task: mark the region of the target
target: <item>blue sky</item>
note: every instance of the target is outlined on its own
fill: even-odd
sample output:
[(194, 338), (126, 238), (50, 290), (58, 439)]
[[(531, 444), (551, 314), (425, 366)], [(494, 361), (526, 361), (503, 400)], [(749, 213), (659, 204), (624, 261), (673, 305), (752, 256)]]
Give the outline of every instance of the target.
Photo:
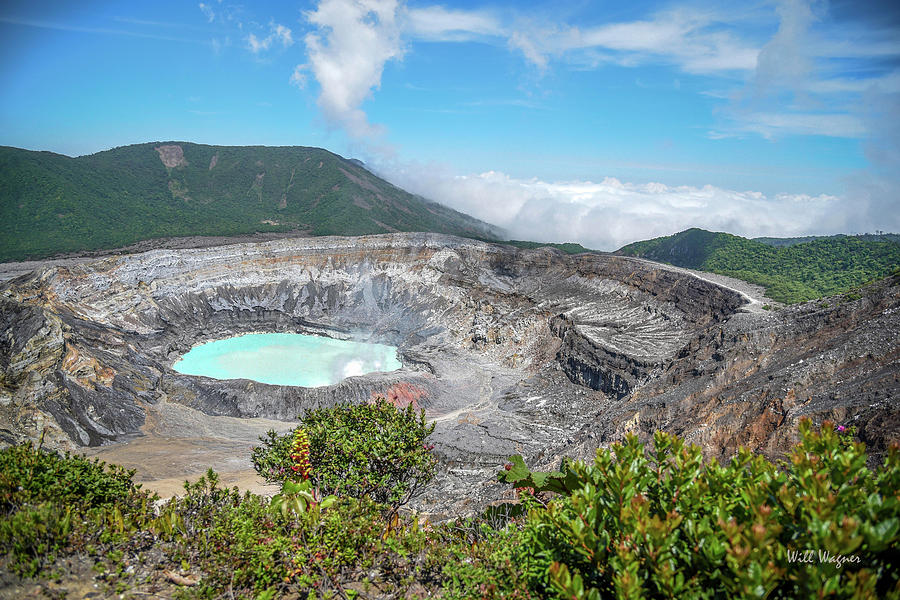
[(214, 144), (310, 145), (361, 158), (376, 171), (401, 186), (507, 228), (513, 236), (550, 241), (572, 240), (603, 249), (696, 225), (750, 236), (900, 230), (900, 9), (889, 3), (783, 1), (765, 2), (398, 2), (394, 0), (333, 0), (239, 4), (209, 0), (205, 2), (5, 2), (0, 9), (0, 144), (79, 155), (139, 141), (180, 140)]

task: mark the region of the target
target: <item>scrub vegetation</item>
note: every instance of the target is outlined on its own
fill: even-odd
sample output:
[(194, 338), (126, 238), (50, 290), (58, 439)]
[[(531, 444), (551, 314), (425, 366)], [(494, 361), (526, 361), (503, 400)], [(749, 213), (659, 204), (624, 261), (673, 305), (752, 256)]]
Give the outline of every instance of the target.
[(555, 243), (537, 242), (517, 240), (509, 240), (502, 243), (510, 245), (520, 248), (527, 249), (532, 249), (546, 247), (550, 247), (555, 248), (567, 254), (597, 253), (597, 251), (586, 248), (580, 244), (571, 242), (561, 243)]
[(284, 481), (294, 475), (288, 467), (292, 441), (299, 430), (308, 437), (312, 484), (325, 493), (357, 497), (370, 497), (376, 502), (396, 507), (406, 504), (435, 474), (437, 462), (426, 439), (434, 431), (434, 424), (426, 424), (423, 411), (417, 411), (412, 404), (400, 409), (381, 396), (367, 404), (342, 406), (312, 410), (307, 413), (296, 430), (281, 436), (271, 431), (261, 440), (263, 444), (253, 451), (251, 458), (257, 472), (268, 481)]
[[(347, 458), (339, 467), (357, 482), (384, 469), (365, 452), (401, 453), (415, 442), (414, 455), (429, 458), (422, 413), (381, 403), (319, 410), (284, 440), (270, 435), (258, 456), (284, 467), (281, 492), (272, 499), (222, 488), (214, 471), (186, 486), (184, 495), (161, 504), (131, 482), (132, 472), (25, 444), (0, 451), (0, 544), (4, 585), (66, 585), (74, 563), (92, 565), (93, 578), (104, 592), (191, 598), (545, 598), (587, 600), (602, 598), (900, 598), (900, 449), (892, 448), (880, 469), (867, 469), (864, 445), (854, 441), (854, 431), (827, 423), (817, 432), (807, 420), (799, 428), (800, 441), (786, 461), (776, 464), (743, 450), (727, 464), (703, 461), (699, 448), (662, 432), (647, 449), (633, 437), (598, 452), (593, 463), (565, 462), (557, 473), (531, 472), (519, 456), (499, 470), (499, 479), (517, 490), (518, 501), (491, 507), (478, 517), (435, 524), (409, 511), (397, 511), (396, 494), (381, 502), (364, 486), (335, 486), (327, 496), (320, 487), (335, 455)], [(322, 446), (316, 427), (345, 437), (332, 447)], [(415, 460), (407, 466), (425, 481), (429, 474)], [(364, 425), (353, 433), (349, 414), (362, 419)], [(382, 438), (366, 447), (359, 433)]]
[(833, 236), (800, 243), (773, 245), (770, 237), (766, 243), (724, 233), (716, 233), (694, 228), (674, 235), (634, 243), (617, 250), (618, 254), (645, 258), (682, 267), (718, 273), (764, 286), (768, 297), (784, 303), (797, 303), (848, 292), (869, 282), (889, 275), (900, 266), (900, 244), (891, 236)]

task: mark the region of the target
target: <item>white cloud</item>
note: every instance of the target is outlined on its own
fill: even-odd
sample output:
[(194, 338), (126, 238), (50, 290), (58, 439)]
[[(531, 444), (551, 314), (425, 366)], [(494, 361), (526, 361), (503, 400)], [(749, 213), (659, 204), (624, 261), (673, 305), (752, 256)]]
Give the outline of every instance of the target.
[(273, 34), (280, 41), (284, 47), (289, 47), (294, 43), (292, 37), (290, 29), (282, 25), (279, 24), (275, 26)]
[(779, 29), (773, 37), (760, 51), (757, 62), (754, 80), (757, 93), (764, 93), (772, 88), (779, 89), (800, 90), (808, 86), (815, 67), (814, 59), (809, 50), (811, 37), (810, 27), (817, 19), (813, 12), (810, 2), (802, 0), (783, 0), (776, 9), (780, 19)]
[(300, 65), (296, 65), (294, 70), (290, 78), (290, 83), (295, 86), (299, 89), (304, 89), (306, 85), (307, 80), (305, 72), (303, 72), (307, 70), (307, 65)]
[(257, 38), (256, 34), (251, 33), (247, 39), (249, 49), (255, 54), (268, 49), (271, 45), (272, 39), (271, 37), (265, 38)]
[(820, 135), (833, 137), (860, 138), (866, 135), (867, 129), (862, 119), (855, 115), (836, 113), (813, 113), (791, 112), (774, 113), (769, 112), (743, 114), (741, 118), (741, 123), (737, 128), (743, 131), (756, 133), (768, 139), (773, 139), (779, 136), (788, 135)]
[(871, 90), (887, 93), (900, 90), (900, 70), (888, 68), (887, 57), (900, 57), (900, 46), (888, 32), (861, 28), (851, 23), (834, 23), (827, 20), (824, 4), (810, 0), (779, 0), (776, 6), (779, 28), (761, 49), (752, 76), (742, 90), (735, 90), (720, 112), (728, 120), (718, 125), (715, 137), (727, 137), (750, 133), (773, 139), (794, 135), (812, 135), (864, 139), (884, 128), (886, 123), (876, 124), (865, 114), (866, 108), (861, 96)]
[(397, 0), (322, 0), (316, 10), (306, 15), (309, 22), (318, 28), (316, 32), (308, 34), (305, 38), (310, 68), (321, 88), (318, 102), (326, 117), (332, 123), (342, 127), (353, 137), (358, 139), (379, 135), (380, 129), (370, 124), (362, 107), (363, 102), (380, 86), (383, 69), (388, 61), (401, 58), (403, 51), (397, 19), (398, 5)]
[(254, 54), (258, 54), (269, 49), (275, 43), (280, 43), (285, 48), (290, 47), (294, 42), (292, 35), (291, 29), (279, 24), (272, 22), (270, 25), (270, 32), (266, 37), (260, 38), (251, 32), (247, 38), (247, 48)]
[[(648, 20), (612, 23), (589, 27), (562, 26), (558, 25), (526, 27), (513, 33), (509, 39), (510, 46), (520, 50), (528, 61), (544, 70), (552, 57), (584, 63), (585, 53), (589, 58), (600, 56), (603, 62), (612, 61), (624, 66), (634, 66), (651, 62), (674, 64), (688, 73), (710, 73), (724, 71), (749, 71), (755, 67), (758, 47), (740, 39), (728, 29), (727, 18), (708, 11), (692, 11), (685, 8), (658, 13)], [(594, 68), (600, 63), (594, 62)]]
[(479, 175), (455, 176), (430, 165), (393, 170), (387, 177), (395, 184), (506, 229), (512, 238), (552, 242), (573, 241), (593, 249), (613, 250), (633, 241), (674, 233), (694, 226), (748, 236), (788, 236), (844, 232), (853, 209), (836, 196), (780, 195), (770, 197), (758, 192), (728, 190), (713, 186), (668, 186), (661, 183), (634, 184), (607, 177), (598, 183), (589, 181), (547, 182), (537, 179), (517, 179), (493, 170)]
[(546, 50), (542, 48), (534, 35), (530, 35), (517, 31), (512, 33), (508, 41), (509, 48), (520, 50), (524, 57), (541, 71), (545, 71), (549, 63), (549, 58)]
[(215, 14), (211, 7), (204, 3), (199, 3), (198, 6), (201, 11), (206, 17), (209, 23), (212, 23), (215, 19)]
[(497, 18), (485, 12), (476, 11), (453, 10), (438, 6), (407, 9), (405, 13), (404, 29), (414, 37), (432, 41), (465, 41), (481, 36), (497, 36), (504, 35), (504, 30)]

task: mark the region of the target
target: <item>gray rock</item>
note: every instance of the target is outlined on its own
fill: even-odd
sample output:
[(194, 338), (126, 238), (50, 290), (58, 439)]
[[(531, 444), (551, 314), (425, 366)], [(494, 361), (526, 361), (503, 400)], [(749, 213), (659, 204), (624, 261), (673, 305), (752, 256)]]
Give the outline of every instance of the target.
[[(682, 270), (626, 257), (591, 254), (568, 256), (551, 249), (525, 250), (434, 234), (393, 234), (352, 238), (300, 238), (197, 249), (163, 249), (40, 270), (0, 286), (0, 438), (9, 443), (38, 437), (47, 428), (54, 445), (69, 447), (114, 443), (141, 433), (148, 409), (162, 400), (216, 416), (291, 420), (312, 408), (366, 400), (404, 383), (425, 394), (419, 401), (436, 425), (433, 439), (444, 471), (416, 503), (419, 509), (440, 514), (471, 511), (503, 496), (493, 476), (510, 454), (522, 453), (530, 464), (553, 465), (565, 454), (583, 458), (632, 432), (647, 440), (657, 428), (674, 431), (702, 445), (708, 456), (727, 457), (742, 443), (775, 458), (790, 446), (797, 419), (805, 415), (856, 424), (877, 455), (897, 434), (899, 312), (896, 280), (877, 286), (861, 301), (806, 304), (776, 312), (743, 312), (746, 295)], [(245, 333), (274, 331), (307, 333), (397, 345), (404, 365), (399, 371), (349, 378), (333, 386), (311, 389), (181, 375), (171, 365), (194, 344)]]

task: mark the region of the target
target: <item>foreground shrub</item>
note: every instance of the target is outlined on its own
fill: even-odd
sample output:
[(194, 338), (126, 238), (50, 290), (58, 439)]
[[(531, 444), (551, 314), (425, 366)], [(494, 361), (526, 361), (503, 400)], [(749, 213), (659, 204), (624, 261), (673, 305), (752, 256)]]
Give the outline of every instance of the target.
[[(346, 405), (309, 411), (303, 418), (300, 427), (308, 440), (309, 480), (323, 494), (343, 495), (358, 498), (368, 497), (376, 502), (396, 507), (404, 504), (434, 476), (437, 462), (425, 440), (435, 427), (425, 423), (424, 411), (418, 411), (411, 405), (399, 409), (381, 397), (369, 404)], [(254, 450), (251, 458), (257, 471), (270, 482), (295, 478), (297, 462), (293, 455), (296, 431), (280, 436), (271, 431), (261, 439), (263, 445)]]
[(79, 456), (45, 451), (28, 443), (0, 450), (0, 510), (7, 513), (24, 504), (50, 501), (88, 508), (128, 504), (140, 487), (132, 482), (134, 471), (115, 465), (108, 465), (96, 459), (92, 460)]
[[(349, 598), (368, 587), (387, 593), (389, 597), (404, 597), (408, 589), (416, 580), (417, 562), (421, 562), (425, 546), (425, 533), (414, 518), (385, 517), (385, 507), (369, 500), (346, 497), (306, 505), (303, 510), (284, 510), (260, 496), (220, 487), (215, 473), (210, 471), (198, 481), (186, 486), (186, 495), (163, 506), (160, 520), (173, 525), (162, 529), (161, 538), (172, 543), (171, 562), (189, 565), (203, 576), (190, 593), (194, 597), (276, 598), (280, 597), (325, 598)], [(288, 490), (297, 485), (289, 481), (284, 485)]]
[(0, 450), (0, 549), (9, 555), (11, 571), (33, 577), (56, 558), (58, 553), (74, 543), (83, 547), (123, 541), (152, 518), (152, 503), (157, 497), (142, 491), (132, 480), (134, 471), (73, 455), (45, 451), (29, 443)]
[(477, 517), (444, 524), (431, 533), (428, 559), (429, 563), (435, 565), (441, 581), (441, 598), (448, 600), (522, 600), (542, 597), (528, 588), (530, 574), (526, 565), (535, 562), (528, 557), (532, 549), (523, 543), (522, 521), (514, 518), (505, 524), (500, 524), (489, 509)]
[(609, 449), (598, 450), (593, 466), (579, 462), (565, 463), (561, 472), (550, 474), (523, 474), (511, 463), (500, 478), (517, 486), (523, 482), (564, 488), (567, 495), (556, 498), (543, 510), (531, 510), (525, 535), (535, 561), (542, 565), (530, 584), (542, 593), (569, 599), (637, 598), (900, 598), (900, 451), (893, 447), (880, 471), (867, 470), (864, 444), (854, 443), (849, 432), (838, 432), (828, 423), (816, 434), (807, 419), (800, 424), (801, 443), (794, 448), (789, 461), (778, 466), (744, 449), (725, 466), (714, 460), (704, 465), (699, 446), (689, 446), (673, 435), (657, 432), (652, 450), (647, 451), (633, 436)]

